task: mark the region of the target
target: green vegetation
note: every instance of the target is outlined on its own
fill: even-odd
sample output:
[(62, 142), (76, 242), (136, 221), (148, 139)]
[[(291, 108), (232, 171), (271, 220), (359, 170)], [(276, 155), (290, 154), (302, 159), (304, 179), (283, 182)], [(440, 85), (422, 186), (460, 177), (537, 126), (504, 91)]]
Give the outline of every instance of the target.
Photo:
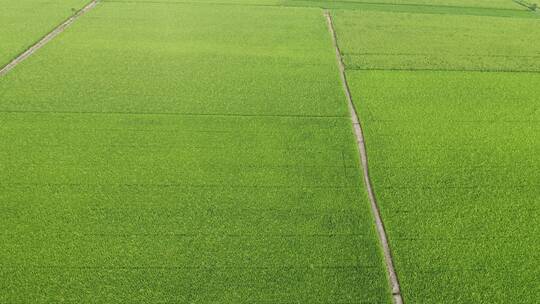
[(361, 182), (357, 154), (328, 31), (320, 10), (266, 7), (104, 2), (25, 62), (0, 79), (0, 170), (3, 174), (0, 189), (0, 244), (0, 303), (90, 302), (104, 303), (389, 303), (390, 293), (368, 203)]
[(435, 15), (380, 12), (369, 12), (340, 10), (335, 13), (337, 29), (346, 65), (350, 69), (387, 69), (410, 70), (422, 69), (443, 70), (540, 71), (540, 43), (533, 43), (540, 35), (540, 19), (500, 18), (495, 17)]
[[(47, 53), (36, 57), (26, 73), (13, 73), (0, 83), (0, 90), (3, 95), (2, 110), (94, 112), (141, 112), (187, 114), (208, 114), (348, 116), (347, 108), (343, 104), (341, 88), (336, 74), (335, 59), (322, 15), (315, 10), (220, 6), (193, 6), (200, 11), (198, 15), (185, 13), (190, 6), (122, 3), (104, 3), (97, 10), (99, 14), (93, 13), (77, 22), (77, 35), (71, 34), (69, 39), (60, 39), (47, 48)], [(230, 11), (253, 16), (243, 21), (217, 21)], [(155, 10), (164, 16), (145, 18), (146, 10)], [(291, 88), (304, 83), (310, 85), (309, 91)], [(54, 73), (55, 79), (40, 77), (45, 73)], [(290, 17), (282, 26), (273, 20), (281, 20)], [(23, 90), (15, 88), (26, 86), (31, 80), (32, 86)], [(317, 25), (308, 28), (305, 23)]]
[(0, 67), (4, 67), (7, 63), (40, 39), (70, 16), (77, 10), (81, 9), (90, 0), (57, 0), (53, 1), (41, 0), (3, 0), (1, 4), (2, 8), (0, 11)]
[[(351, 91), (363, 125), (372, 180), (387, 232), (405, 303), (535, 303), (539, 297), (540, 223), (540, 86), (540, 15), (510, 0), (105, 0), (0, 80), (0, 229), (0, 303), (391, 303), (389, 284), (367, 197), (363, 188), (357, 150), (328, 29), (321, 8), (331, 9)], [(87, 3), (83, 0), (44, 1), (6, 1), (0, 14), (1, 67)]]
[(365, 11), (400, 12), (423, 14), (464, 15), (481, 16), (490, 16), (514, 18), (538, 19), (540, 16), (532, 12), (528, 9), (511, 1), (504, 1), (511, 7), (505, 8), (501, 8), (489, 6), (483, 7), (477, 5), (463, 6), (457, 6), (443, 5), (436, 3), (417, 4), (400, 2), (392, 3), (373, 1), (360, 2), (344, 1), (328, 1), (306, 0), (284, 0), (283, 5), (297, 7), (316, 7), (334, 9), (345, 9)]
[[(340, 44), (347, 64), (349, 83), (364, 126), (372, 179), (386, 226), (405, 302), (410, 303), (535, 303), (539, 295), (536, 281), (539, 276), (540, 228), (539, 196), (540, 160), (537, 151), (540, 146), (540, 118), (538, 45), (530, 34), (536, 32), (540, 21), (508, 18), (426, 15), (341, 11), (335, 12)], [(517, 72), (491, 72), (487, 71), (521, 71)]]
[(540, 158), (537, 152), (540, 142), (538, 86), (540, 75), (523, 73), (437, 72), (353, 71), (348, 73), (366, 129), (366, 138), (373, 180), (387, 228), (406, 302), (413, 303), (534, 303), (538, 296), (536, 279), (540, 274), (537, 264), (540, 250), (540, 217), (539, 202)]

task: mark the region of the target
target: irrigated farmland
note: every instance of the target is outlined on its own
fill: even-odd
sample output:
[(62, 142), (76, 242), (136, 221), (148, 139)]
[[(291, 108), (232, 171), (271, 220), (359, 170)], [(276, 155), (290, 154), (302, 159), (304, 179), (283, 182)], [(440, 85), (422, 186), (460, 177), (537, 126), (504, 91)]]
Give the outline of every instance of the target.
[(540, 17), (533, 2), (518, 0), (287, 0), (21, 0), (4, 0), (0, 6), (0, 292), (0, 304), (91, 303), (148, 303), (389, 304), (493, 304), (531, 304), (540, 302), (540, 72)]
[(388, 303), (391, 297), (367, 199), (359, 177), (358, 158), (330, 38), (321, 10), (243, 6), (103, 2), (48, 45), (0, 79), (0, 135), (1, 207), (0, 302), (5, 303), (265, 303)]
[(335, 15), (340, 45), (346, 61), (352, 93), (364, 124), (372, 178), (386, 224), (405, 303), (536, 303), (540, 297), (537, 279), (540, 275), (538, 264), (540, 248), (540, 159), (538, 152), (540, 148), (540, 67), (537, 59), (540, 54), (540, 44), (533, 42), (540, 24), (539, 19), (516, 19), (485, 17), (337, 11)]

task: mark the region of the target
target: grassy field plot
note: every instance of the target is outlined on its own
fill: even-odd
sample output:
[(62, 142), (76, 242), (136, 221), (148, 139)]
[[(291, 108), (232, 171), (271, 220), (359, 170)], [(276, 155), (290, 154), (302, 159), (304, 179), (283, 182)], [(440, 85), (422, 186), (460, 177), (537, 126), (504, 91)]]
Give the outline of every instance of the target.
[(63, 0), (57, 1), (35, 0), (3, 0), (0, 4), (2, 8), (0, 11), (0, 67), (2, 67), (57, 26), (84, 6), (90, 0)]
[(436, 70), (479, 70), (502, 71), (540, 71), (540, 44), (535, 42), (540, 35), (540, 19), (507, 18), (470, 16), (461, 16), (355, 11), (339, 10), (335, 12), (336, 28), (339, 34), (343, 54), (348, 69), (386, 69), (409, 70), (425, 69)]
[(537, 151), (540, 146), (540, 103), (538, 99), (540, 75), (524, 73), (351, 71), (349, 74), (364, 124), (373, 180), (387, 227), (406, 301), (412, 303), (533, 303), (540, 295), (536, 280), (540, 273), (536, 266), (540, 250), (540, 202), (539, 198), (540, 160)]
[(330, 39), (321, 10), (262, 7), (103, 2), (60, 36), (0, 80), (0, 170), (3, 174), (0, 183), (0, 244), (0, 303), (90, 302), (94, 303), (389, 303), (390, 297), (384, 266), (369, 207), (359, 175), (357, 153)]
[[(3, 96), (2, 110), (96, 112), (139, 112), (188, 114), (295, 115), (332, 116), (347, 116), (347, 108), (343, 105), (342, 94), (336, 74), (335, 62), (322, 15), (316, 10), (293, 9), (216, 6), (199, 6), (116, 3), (103, 3), (99, 14), (92, 14), (77, 22), (79, 35), (70, 35), (68, 39), (59, 39), (40, 56), (36, 56), (29, 68), (23, 63), (25, 73), (13, 73), (0, 83)], [(222, 12), (231, 10), (250, 16), (245, 21), (227, 20), (216, 22), (217, 18), (224, 18)], [(156, 10), (161, 18), (147, 18), (145, 10)], [(291, 89), (296, 85), (310, 84), (309, 91)], [(290, 17), (285, 24), (276, 24), (275, 19), (281, 20)], [(191, 14), (187, 8), (193, 7), (200, 14)], [(16, 87), (27, 85), (31, 80), (32, 86), (21, 90)], [(54, 82), (44, 76), (54, 74)], [(312, 24), (311, 28), (306, 27), (305, 23)]]

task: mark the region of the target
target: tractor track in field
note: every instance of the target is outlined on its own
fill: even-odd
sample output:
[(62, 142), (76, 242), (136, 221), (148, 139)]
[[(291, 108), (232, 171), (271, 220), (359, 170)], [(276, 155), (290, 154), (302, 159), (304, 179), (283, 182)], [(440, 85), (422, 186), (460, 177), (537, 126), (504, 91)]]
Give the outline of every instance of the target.
[(367, 153), (361, 123), (355, 108), (345, 72), (345, 67), (337, 39), (337, 35), (334, 28), (332, 17), (328, 10), (324, 10), (324, 15), (326, 19), (327, 25), (331, 35), (333, 46), (335, 50), (337, 63), (339, 68), (342, 85), (347, 98), (349, 110), (356, 138), (362, 166), (364, 182), (365, 183), (372, 211), (375, 221), (376, 228), (382, 247), (390, 285), (394, 304), (403, 304), (400, 284), (396, 273), (392, 256), (386, 232), (372, 185), (369, 173)]
[(37, 42), (31, 46), (6, 65), (0, 69), (0, 77), (4, 76), (12, 70), (19, 64), (25, 60), (60, 34), (64, 31), (75, 21), (80, 17), (86, 13), (91, 10), (98, 4), (100, 0), (93, 0), (62, 23), (56, 27)]

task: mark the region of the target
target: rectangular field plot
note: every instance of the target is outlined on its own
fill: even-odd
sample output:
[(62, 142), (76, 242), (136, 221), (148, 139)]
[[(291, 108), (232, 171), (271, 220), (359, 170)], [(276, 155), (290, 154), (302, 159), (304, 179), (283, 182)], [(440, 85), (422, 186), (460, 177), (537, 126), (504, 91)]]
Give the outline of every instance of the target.
[(78, 10), (82, 8), (85, 4), (90, 2), (90, 0), (62, 0), (58, 1), (34, 0), (3, 0), (1, 3), (2, 8), (0, 11), (0, 68), (2, 67), (44, 36)]
[[(81, 19), (64, 33), (65, 38), (46, 46), (33, 60), (18, 67), (18, 73), (8, 74), (0, 84), (0, 90), (4, 93), (0, 111), (121, 112), (125, 113), (142, 112), (182, 114), (290, 115), (333, 116), (346, 116), (348, 109), (344, 106), (330, 41), (322, 14), (317, 10), (225, 6), (115, 3), (104, 3), (95, 9), (96, 13)], [(230, 20), (227, 14), (233, 11), (243, 17), (237, 20)], [(306, 86), (310, 89), (294, 89), (299, 86)], [(160, 17), (149, 18), (149, 13)], [(33, 85), (26, 88), (29, 81)], [(52, 74), (55, 78), (45, 77)]]
[(313, 2), (321, 2), (336, 3), (338, 2), (356, 4), (377, 4), (398, 5), (421, 6), (423, 5), (430, 6), (459, 7), (464, 8), (471, 7), (486, 8), (509, 9), (517, 10), (523, 8), (512, 1), (504, 0), (289, 0), (293, 2), (295, 1), (306, 2), (310, 1)]
[(334, 14), (339, 41), (347, 68), (353, 69), (432, 70), (512, 71), (540, 71), (540, 44), (535, 42), (540, 34), (540, 17), (535, 19), (427, 14), (376, 12), (337, 10)]
[(332, 0), (284, 0), (280, 5), (295, 7), (316, 7), (330, 9), (345, 9), (360, 12), (372, 12), (376, 11), (381, 12), (428, 14), (462, 16), (485, 16), (513, 18), (538, 19), (540, 16), (529, 9), (510, 0), (492, 1), (465, 1), (459, 0), (455, 1), (417, 0), (393, 1), (381, 0), (377, 1), (369, 0), (352, 0), (348, 1)]
[(373, 183), (388, 232), (405, 301), (412, 303), (533, 303), (539, 298), (539, 291), (536, 282), (540, 274), (537, 264), (540, 257), (540, 156), (540, 103), (538, 99), (540, 75), (533, 73), (436, 72), (431, 71), (349, 71), (349, 78), (364, 125)]
[(356, 149), (329, 34), (321, 10), (238, 6), (103, 2), (60, 36), (0, 80), (0, 229), (0, 291), (0, 303), (90, 302), (94, 303), (387, 303), (391, 296), (367, 198), (362, 188)]

